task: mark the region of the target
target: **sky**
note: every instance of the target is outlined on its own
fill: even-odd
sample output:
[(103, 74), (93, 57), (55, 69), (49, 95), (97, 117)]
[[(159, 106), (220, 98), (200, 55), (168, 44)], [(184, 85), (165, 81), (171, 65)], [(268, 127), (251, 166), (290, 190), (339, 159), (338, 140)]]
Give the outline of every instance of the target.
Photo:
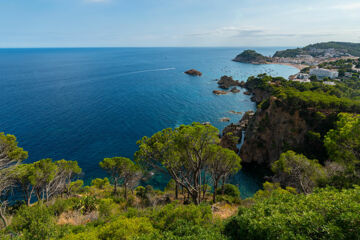
[(159, 47), (222, 46), (226, 47), (237, 46), (302, 46), (312, 43), (328, 41), (341, 41), (360, 42), (360, 0), (205, 0), (0, 0), (0, 48), (17, 47)]

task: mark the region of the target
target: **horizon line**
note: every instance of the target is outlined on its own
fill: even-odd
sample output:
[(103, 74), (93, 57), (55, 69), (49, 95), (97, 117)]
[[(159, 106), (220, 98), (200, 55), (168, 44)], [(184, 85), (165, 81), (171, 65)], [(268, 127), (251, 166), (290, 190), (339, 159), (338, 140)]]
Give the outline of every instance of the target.
[(93, 49), (100, 48), (274, 48), (278, 47), (285, 48), (289, 48), (300, 47), (298, 46), (279, 46), (281, 45), (275, 46), (262, 46), (258, 45), (260, 46), (59, 46), (39, 47), (32, 46), (26, 47), (0, 47), (0, 49), (72, 49), (77, 48), (77, 49), (81, 48), (86, 49), (95, 48)]

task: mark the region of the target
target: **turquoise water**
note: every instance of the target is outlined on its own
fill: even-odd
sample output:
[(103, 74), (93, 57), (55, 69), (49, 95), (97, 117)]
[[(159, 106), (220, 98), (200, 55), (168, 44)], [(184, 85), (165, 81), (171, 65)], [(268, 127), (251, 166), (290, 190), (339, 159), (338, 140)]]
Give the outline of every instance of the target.
[[(265, 72), (273, 75), (286, 77), (297, 72), (295, 68), (278, 65), (254, 65), (238, 63), (230, 61), (245, 48), (82, 48), (77, 49), (0, 49), (0, 131), (17, 135), (21, 146), (29, 152), (29, 162), (45, 158), (77, 160), (84, 171), (83, 178), (103, 177), (105, 174), (97, 165), (104, 157), (123, 156), (132, 158), (133, 154), (137, 149), (136, 142), (144, 135), (150, 136), (161, 129), (195, 122), (210, 122), (221, 130), (228, 124), (218, 121), (223, 117), (230, 117), (232, 122), (238, 122), (242, 116), (227, 113), (231, 110), (244, 112), (255, 108), (249, 97), (241, 93), (216, 96), (211, 93), (217, 86), (215, 79), (225, 75), (230, 75), (239, 80), (246, 80), (249, 76)], [(243, 196), (249, 196), (259, 189), (261, 180), (251, 174), (241, 172), (233, 180), (238, 184)], [(156, 174), (150, 183), (160, 188), (166, 183), (167, 178)], [(190, 77), (182, 72), (194, 67), (203, 73), (203, 77)], [(282, 48), (260, 48), (256, 51), (269, 55)]]

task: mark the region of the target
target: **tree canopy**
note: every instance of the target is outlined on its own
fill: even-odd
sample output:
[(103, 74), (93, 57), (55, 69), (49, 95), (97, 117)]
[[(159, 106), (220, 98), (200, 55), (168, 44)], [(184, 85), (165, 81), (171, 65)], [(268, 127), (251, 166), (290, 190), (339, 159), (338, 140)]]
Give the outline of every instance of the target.
[(284, 185), (290, 186), (296, 188), (300, 192), (302, 192), (306, 194), (311, 192), (318, 184), (318, 182), (326, 176), (323, 167), (315, 160), (311, 160), (307, 158), (301, 154), (297, 154), (293, 151), (288, 151), (285, 153), (281, 154), (280, 159), (276, 161), (272, 164), (272, 170), (275, 174), (274, 179), (275, 181), (279, 181)]
[[(186, 189), (188, 193), (192, 196), (193, 202), (197, 204), (201, 201), (201, 186), (206, 184), (207, 173), (212, 165), (212, 172), (218, 170), (223, 172), (226, 170), (228, 172), (219, 174), (222, 176), (236, 172), (240, 169), (240, 159), (234, 152), (233, 154), (228, 150), (224, 150), (219, 145), (219, 130), (210, 125), (205, 125), (198, 123), (194, 123), (191, 125), (183, 125), (174, 129), (164, 129), (163, 131), (156, 133), (151, 138), (145, 137), (138, 142), (139, 149), (135, 154), (135, 159), (140, 163), (166, 172), (174, 179), (177, 184)], [(216, 161), (226, 166), (222, 169), (216, 167)]]
[(137, 181), (141, 179), (141, 171), (140, 166), (136, 164), (128, 158), (122, 157), (114, 157), (112, 158), (106, 158), (101, 162), (99, 163), (100, 167), (106, 170), (110, 175), (112, 179), (114, 186), (114, 193), (117, 193), (117, 185), (124, 185), (124, 195), (127, 199), (127, 188), (135, 186)]

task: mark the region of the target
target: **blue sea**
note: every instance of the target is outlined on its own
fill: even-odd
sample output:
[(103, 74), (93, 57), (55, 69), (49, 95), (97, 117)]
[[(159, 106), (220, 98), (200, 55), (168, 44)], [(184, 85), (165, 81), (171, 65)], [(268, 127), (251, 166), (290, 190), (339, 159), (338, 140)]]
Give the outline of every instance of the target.
[[(68, 48), (66, 49), (0, 49), (0, 131), (16, 135), (20, 145), (29, 152), (29, 158), (26, 162), (36, 161), (45, 158), (77, 160), (84, 173), (82, 177), (86, 180), (96, 177), (102, 177), (106, 174), (97, 165), (104, 157), (123, 156), (131, 158), (137, 149), (136, 141), (145, 136), (149, 136), (165, 128), (198, 122), (210, 122), (221, 130), (229, 123), (220, 122), (219, 118), (228, 117), (234, 122), (240, 121), (241, 115), (229, 114), (230, 110), (243, 112), (256, 109), (254, 103), (243, 93), (216, 96), (211, 92), (218, 87), (215, 80), (224, 75), (230, 75), (239, 80), (245, 80), (250, 76), (266, 72), (271, 75), (287, 77), (299, 71), (292, 67), (277, 65), (255, 65), (238, 63), (230, 60), (247, 48)], [(243, 198), (250, 196), (260, 188), (262, 179), (251, 173), (241, 171), (232, 181), (239, 186)], [(161, 189), (167, 181), (167, 177), (156, 174), (150, 182)], [(192, 67), (204, 73), (202, 77), (192, 77), (183, 73)], [(284, 48), (254, 48), (263, 55), (271, 55), (276, 51)]]

